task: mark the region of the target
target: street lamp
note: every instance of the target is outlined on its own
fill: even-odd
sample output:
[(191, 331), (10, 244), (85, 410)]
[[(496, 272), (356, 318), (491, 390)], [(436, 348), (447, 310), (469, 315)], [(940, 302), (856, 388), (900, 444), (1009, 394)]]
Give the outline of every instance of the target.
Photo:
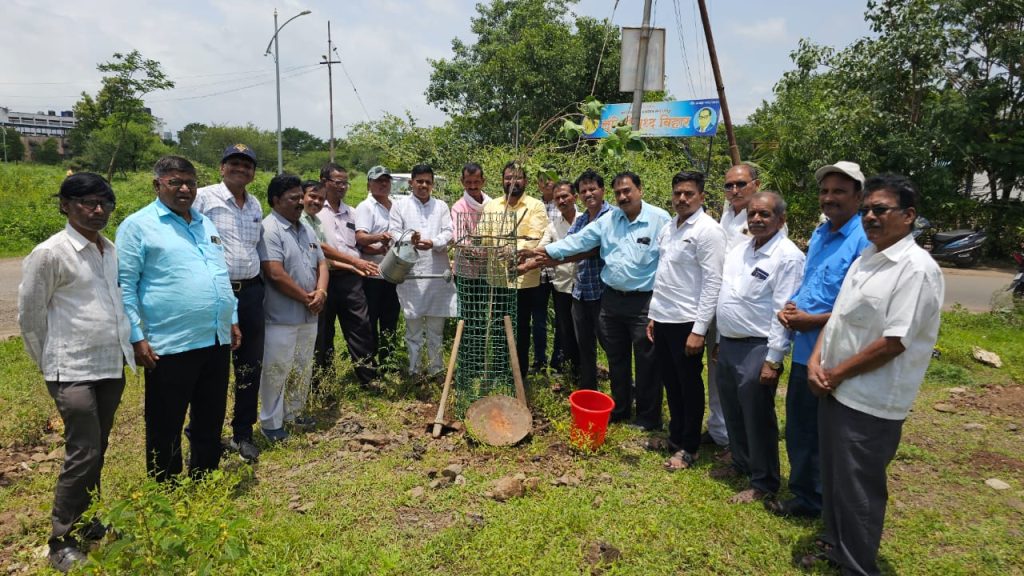
[(277, 25), (278, 19), (278, 14), (276, 8), (274, 11), (274, 23), (275, 31), (268, 45), (264, 55), (269, 55), (272, 45), (274, 50), (276, 85), (277, 107), (277, 152), (278, 174), (283, 173), (282, 142), (281, 111), (280, 82), (279, 53), (278, 40), (279, 32), (290, 22), (298, 17), (310, 14), (310, 10), (303, 11), (289, 19), (279, 26)]

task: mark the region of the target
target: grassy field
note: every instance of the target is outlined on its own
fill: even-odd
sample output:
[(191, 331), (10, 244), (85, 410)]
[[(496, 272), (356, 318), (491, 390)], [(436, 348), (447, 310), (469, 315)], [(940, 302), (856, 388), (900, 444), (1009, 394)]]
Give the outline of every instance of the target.
[[(201, 486), (184, 486), (169, 496), (174, 521), (154, 532), (167, 544), (164, 573), (187, 573), (205, 557), (215, 574), (319, 574), (796, 574), (791, 557), (809, 551), (819, 523), (777, 519), (756, 505), (729, 505), (726, 500), (743, 486), (711, 479), (715, 450), (705, 450), (695, 470), (671, 474), (661, 468), (666, 454), (649, 448), (649, 437), (629, 428), (613, 426), (604, 447), (586, 455), (568, 447), (569, 410), (565, 397), (551, 393), (544, 377), (530, 377), (537, 431), (522, 446), (498, 449), (477, 445), (458, 432), (433, 441), (426, 432), (439, 396), (438, 385), (418, 386), (394, 379), (386, 390), (371, 394), (358, 389), (343, 368), (339, 405), (318, 408), (319, 428), (266, 450), (259, 464), (251, 468), (229, 454), (224, 461), (225, 474)], [(1024, 574), (1024, 464), (1022, 460), (1024, 317), (1018, 312), (977, 315), (955, 311), (945, 314), (940, 341), (941, 358), (933, 362), (890, 471), (890, 504), (881, 555), (888, 574)], [(58, 462), (43, 458), (59, 445), (59, 423), (40, 378), (33, 373), (16, 339), (0, 344), (0, 397), (5, 417), (0, 428), (0, 472), (11, 465), (0, 483), (0, 563), (11, 573), (45, 572), (45, 561), (38, 555), (48, 530), (48, 513)], [(112, 437), (104, 479), (104, 510), (131, 524), (159, 517), (158, 494), (144, 479), (141, 380), (131, 376)], [(110, 540), (93, 553), (105, 573), (158, 572), (133, 565), (154, 554), (140, 533), (130, 532), (123, 550)], [(517, 473), (527, 477), (525, 495), (501, 503), (488, 496), (494, 480)], [(974, 344), (996, 352), (1006, 364), (1002, 369), (984, 367), (969, 358)], [(461, 481), (431, 487), (451, 464), (461, 466)], [(1011, 487), (1001, 492), (984, 485), (989, 477), (1006, 481)]]

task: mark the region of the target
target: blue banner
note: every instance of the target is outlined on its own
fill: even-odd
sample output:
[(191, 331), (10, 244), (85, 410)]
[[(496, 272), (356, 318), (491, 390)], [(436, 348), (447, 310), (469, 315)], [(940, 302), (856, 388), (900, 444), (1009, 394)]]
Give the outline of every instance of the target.
[[(643, 103), (641, 110), (640, 137), (710, 137), (716, 134), (720, 113), (720, 104), (718, 99)], [(584, 119), (584, 136), (588, 138), (602, 138), (608, 136), (621, 123), (630, 124), (632, 103), (606, 104), (603, 108), (600, 123), (588, 119)]]

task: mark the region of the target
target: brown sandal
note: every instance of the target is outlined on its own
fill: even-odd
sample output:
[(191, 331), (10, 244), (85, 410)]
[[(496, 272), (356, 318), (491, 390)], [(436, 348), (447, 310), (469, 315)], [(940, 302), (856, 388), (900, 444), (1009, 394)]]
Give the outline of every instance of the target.
[(689, 453), (685, 450), (680, 449), (671, 456), (664, 464), (665, 470), (672, 472), (691, 468), (696, 462), (698, 455)]

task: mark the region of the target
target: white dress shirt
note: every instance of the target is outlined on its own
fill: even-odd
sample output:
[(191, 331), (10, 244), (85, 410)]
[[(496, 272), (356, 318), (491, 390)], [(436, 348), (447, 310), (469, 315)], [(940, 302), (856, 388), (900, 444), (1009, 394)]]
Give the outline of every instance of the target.
[[(574, 212), (573, 218), (567, 221), (559, 210), (557, 216), (552, 218), (537, 247), (542, 248), (551, 243), (565, 238), (577, 214)], [(574, 286), (577, 263), (573, 262), (559, 265), (555, 267), (552, 279), (552, 286), (558, 292), (571, 294)]]
[(192, 207), (212, 221), (220, 236), (224, 247), (224, 253), (230, 280), (236, 282), (253, 278), (260, 273), (260, 262), (266, 254), (262, 239), (263, 228), (262, 224), (263, 216), (261, 205), (258, 199), (250, 193), (245, 192), (245, 201), (242, 207), (238, 206), (231, 191), (223, 182), (198, 189), (194, 203)]
[(747, 226), (747, 211), (745, 208), (736, 214), (729, 202), (726, 202), (722, 212), (720, 223), (725, 233), (727, 241), (727, 245), (726, 252), (730, 251), (738, 245), (743, 244), (751, 238)]
[(861, 351), (869, 344), (883, 337), (899, 337), (905, 351), (883, 366), (842, 382), (834, 393), (836, 400), (851, 408), (880, 418), (896, 420), (905, 419), (917, 394), (930, 360), (939, 329), (941, 304), (944, 296), (944, 280), (940, 269), (931, 256), (917, 245), (910, 234), (880, 253), (870, 244), (849, 269), (829, 320), (823, 329), (822, 366), (828, 370)]
[(789, 349), (789, 334), (777, 318), (777, 314), (800, 285), (803, 274), (805, 256), (794, 243), (782, 234), (781, 230), (760, 248), (754, 249), (755, 239), (731, 249), (726, 257), (717, 307), (717, 325), (720, 336), (731, 338), (763, 337), (768, 339), (769, 351), (766, 360), (772, 362), (781, 362)]
[(648, 318), (660, 323), (694, 323), (692, 332), (699, 335), (706, 335), (708, 327), (714, 316), (720, 285), (726, 242), (726, 235), (721, 226), (700, 208), (680, 224), (678, 216), (664, 225), (657, 238), (659, 257)]
[[(370, 194), (355, 208), (355, 229), (372, 235), (388, 233), (390, 210), (378, 201)], [(362, 258), (380, 264), (383, 260), (385, 254), (367, 254), (363, 253)], [(382, 247), (380, 242), (369, 245), (375, 248)]]
[(355, 211), (342, 201), (337, 211), (326, 201), (323, 207), (317, 215), (321, 221), (324, 234), (328, 245), (341, 252), (359, 258), (363, 257), (358, 249), (355, 238)]
[[(430, 250), (417, 250), (418, 259), (410, 271), (410, 275), (438, 275), (451, 270), (447, 253), (449, 245), (453, 240), (453, 233), (450, 210), (444, 202), (432, 197), (425, 203), (411, 195), (393, 203), (390, 213), (389, 232), (395, 243), (409, 230), (406, 241), (411, 240), (411, 232), (418, 231), (422, 240), (430, 240), (433, 245)], [(414, 278), (397, 285), (398, 298), (405, 318), (436, 317), (452, 317), (456, 315), (456, 289), (453, 281), (446, 282), (443, 278)]]
[(19, 323), (27, 353), (37, 365), (47, 381), (71, 382), (118, 378), (122, 376), (125, 361), (134, 369), (134, 354), (130, 339), (130, 329), (118, 283), (118, 270), (116, 246), (100, 235), (103, 252), (68, 224), (64, 229), (37, 246), (23, 262), (22, 281), (19, 287)]

